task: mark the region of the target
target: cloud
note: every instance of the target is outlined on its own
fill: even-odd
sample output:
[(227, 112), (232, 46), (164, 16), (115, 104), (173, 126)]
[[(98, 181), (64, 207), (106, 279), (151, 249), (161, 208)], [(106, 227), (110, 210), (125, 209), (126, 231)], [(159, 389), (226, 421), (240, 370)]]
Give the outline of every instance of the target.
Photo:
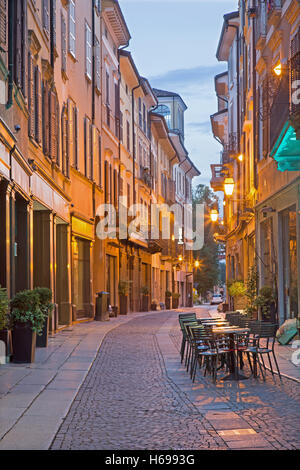
[(170, 70), (164, 74), (155, 76), (149, 77), (150, 82), (153, 87), (161, 87), (166, 86), (169, 91), (170, 87), (183, 86), (187, 87), (191, 85), (203, 86), (205, 84), (212, 81), (215, 75), (219, 73), (224, 69), (224, 65), (220, 64), (208, 66), (202, 65), (191, 68)]
[(190, 128), (190, 130), (200, 131), (202, 133), (211, 133), (211, 125), (210, 121), (204, 121), (202, 122), (188, 122), (186, 125), (187, 128)]

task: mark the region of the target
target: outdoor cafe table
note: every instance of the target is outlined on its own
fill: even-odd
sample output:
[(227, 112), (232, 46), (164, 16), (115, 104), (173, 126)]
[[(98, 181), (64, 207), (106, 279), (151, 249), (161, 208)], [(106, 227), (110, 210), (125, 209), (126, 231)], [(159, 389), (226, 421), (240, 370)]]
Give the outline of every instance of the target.
[(226, 381), (233, 380), (244, 380), (248, 378), (238, 372), (238, 359), (235, 358), (234, 347), (234, 338), (235, 334), (244, 334), (251, 331), (249, 328), (243, 328), (231, 326), (229, 327), (220, 326), (220, 327), (216, 326), (211, 330), (215, 336), (223, 335), (228, 335), (230, 339), (230, 350), (231, 348), (230, 357), (230, 374), (223, 378), (222, 380)]

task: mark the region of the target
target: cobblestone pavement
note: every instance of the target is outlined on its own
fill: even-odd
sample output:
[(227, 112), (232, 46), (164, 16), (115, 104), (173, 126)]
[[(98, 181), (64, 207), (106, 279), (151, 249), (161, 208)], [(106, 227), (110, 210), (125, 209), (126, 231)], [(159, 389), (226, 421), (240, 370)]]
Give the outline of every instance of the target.
[[(108, 333), (93, 365), (52, 444), (51, 449), (140, 450), (181, 450), (247, 448), (300, 449), (300, 405), (299, 386), (291, 381), (268, 378), (266, 382), (250, 379), (244, 382), (219, 382), (215, 387), (209, 378), (198, 374), (195, 386), (191, 383), (179, 360), (178, 350), (180, 342), (180, 332), (174, 318), (174, 313), (158, 313), (141, 318), (137, 318)], [(174, 326), (167, 335), (171, 346), (163, 345), (164, 350), (173, 349), (175, 353), (170, 365), (163, 355), (157, 335), (164, 321), (167, 326), (171, 320)], [(232, 427), (252, 433), (248, 437), (232, 436)]]

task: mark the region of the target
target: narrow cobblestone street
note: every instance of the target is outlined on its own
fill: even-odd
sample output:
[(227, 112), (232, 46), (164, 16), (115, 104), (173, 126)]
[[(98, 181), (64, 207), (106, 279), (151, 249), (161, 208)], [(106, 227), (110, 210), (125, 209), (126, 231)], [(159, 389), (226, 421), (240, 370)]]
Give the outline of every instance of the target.
[(195, 385), (191, 382), (179, 359), (180, 333), (177, 320), (178, 313), (160, 312), (134, 319), (108, 333), (105, 338), (94, 363), (53, 442), (51, 449), (139, 450), (144, 449), (176, 450), (193, 449), (300, 449), (300, 402), (299, 385), (291, 380), (274, 378), (269, 373), (266, 381), (250, 379), (242, 382), (220, 382), (214, 387), (209, 376), (204, 378), (201, 373), (197, 375)]

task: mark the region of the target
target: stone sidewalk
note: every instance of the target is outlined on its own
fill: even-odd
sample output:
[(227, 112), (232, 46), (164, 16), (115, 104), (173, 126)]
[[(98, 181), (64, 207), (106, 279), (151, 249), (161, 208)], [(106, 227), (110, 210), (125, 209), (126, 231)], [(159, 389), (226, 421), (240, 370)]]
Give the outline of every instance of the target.
[(60, 426), (88, 373), (96, 357), (103, 340), (108, 332), (115, 328), (147, 313), (135, 313), (115, 318), (111, 318), (109, 322), (91, 322), (78, 324), (64, 330), (49, 338), (49, 346), (45, 349), (37, 349), (35, 363), (28, 365), (9, 364), (0, 366), (0, 450), (44, 450), (48, 449), (53, 438)]

